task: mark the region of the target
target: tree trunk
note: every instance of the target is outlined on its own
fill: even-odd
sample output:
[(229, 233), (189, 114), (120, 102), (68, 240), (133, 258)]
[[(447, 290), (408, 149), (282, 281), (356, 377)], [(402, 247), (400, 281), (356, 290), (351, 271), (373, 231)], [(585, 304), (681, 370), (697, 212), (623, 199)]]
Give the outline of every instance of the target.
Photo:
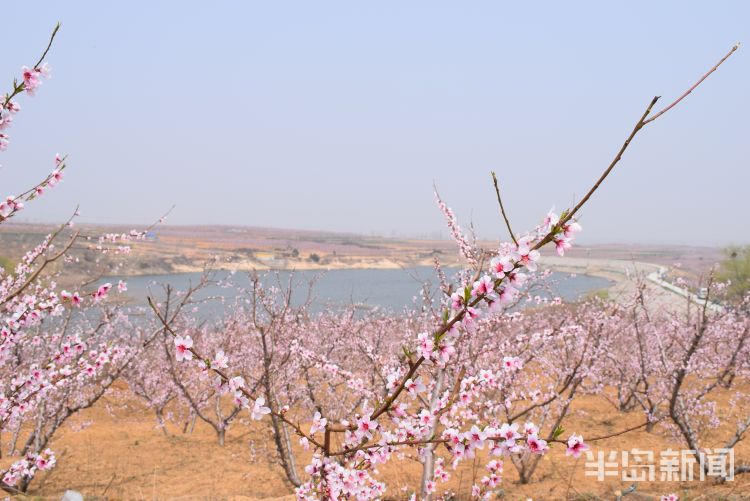
[(165, 436), (169, 436), (169, 434), (166, 428), (166, 425), (163, 414), (163, 409), (159, 408), (155, 410), (155, 411), (157, 419), (158, 425)]
[[(434, 454), (435, 444), (428, 444), (424, 449), (424, 455), (422, 476), (420, 486), (420, 492), (423, 500), (430, 500), (431, 495), (427, 490), (427, 483), (433, 479), (434, 475)], [(441, 367), (438, 371), (436, 381), (432, 391), (430, 406), (430, 413), (435, 411), (440, 399), (444, 384), (445, 370)], [(436, 418), (430, 430), (430, 436), (434, 435), (440, 422)]]

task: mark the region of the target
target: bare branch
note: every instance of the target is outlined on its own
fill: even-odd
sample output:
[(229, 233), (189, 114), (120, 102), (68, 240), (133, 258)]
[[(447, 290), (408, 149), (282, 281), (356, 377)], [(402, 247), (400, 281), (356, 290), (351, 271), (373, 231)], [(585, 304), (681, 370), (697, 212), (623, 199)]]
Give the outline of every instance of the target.
[(673, 102), (644, 122), (645, 125), (655, 120), (675, 106), (692, 92), (696, 88), (723, 63), (739, 48), (740, 44), (736, 43), (722, 59), (707, 72), (692, 86)]
[(491, 174), (493, 181), (494, 186), (502, 216), (505, 222), (506, 226), (513, 241), (516, 246), (518, 246), (518, 243), (513, 232), (508, 218), (506, 214), (500, 193), (497, 179), (496, 175), (494, 171), (492, 171)]

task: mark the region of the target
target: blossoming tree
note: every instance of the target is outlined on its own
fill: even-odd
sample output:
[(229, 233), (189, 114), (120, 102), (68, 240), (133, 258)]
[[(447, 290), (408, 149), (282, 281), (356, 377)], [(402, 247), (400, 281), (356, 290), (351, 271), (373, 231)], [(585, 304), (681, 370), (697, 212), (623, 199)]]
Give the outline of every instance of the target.
[[(571, 355), (561, 360), (562, 367), (550, 375), (554, 389), (541, 401), (560, 403), (556, 409), (533, 403), (520, 417), (508, 411), (507, 399), (495, 405), (495, 412), (477, 412), (499, 389), (497, 357), (486, 367), (460, 363), (460, 356), (478, 331), (483, 318), (499, 317), (515, 300), (528, 272), (535, 272), (542, 248), (553, 244), (559, 256), (569, 249), (581, 228), (575, 217), (617, 165), (637, 134), (679, 103), (735, 51), (736, 46), (692, 87), (664, 109), (652, 114), (659, 97), (653, 98), (607, 168), (580, 201), (560, 214), (549, 212), (535, 229), (523, 234), (514, 233), (503, 206), (497, 179), (492, 175), (501, 213), (512, 241), (499, 243), (495, 249), (481, 249), (464, 235), (454, 214), (438, 196), (437, 200), (468, 269), (453, 286), (446, 289), (431, 328), (419, 332), (402, 346), (401, 354), (390, 363), (383, 390), (371, 398), (364, 399), (346, 416), (323, 415), (318, 409), (305, 426), (286, 404), (259, 388), (254, 389), (232, 368), (241, 362), (217, 353), (206, 353), (173, 327), (152, 302), (153, 310), (167, 331), (174, 337), (176, 360), (195, 364), (197, 370), (211, 371), (255, 420), (268, 415), (297, 434), (301, 443), (313, 449), (313, 459), (305, 469), (308, 478), (296, 489), (298, 499), (368, 499), (381, 497), (387, 487), (376, 475), (377, 467), (401, 456), (405, 450), (415, 450), (430, 466), (426, 468), (419, 496), (428, 499), (437, 489), (437, 481), (446, 480), (450, 474), (444, 459), (433, 459), (435, 447), (443, 447), (454, 466), (466, 458), (472, 458), (485, 448), (490, 452), (485, 479), (473, 487), (474, 496), (488, 498), (499, 486), (503, 457), (510, 457), (523, 476), (532, 474), (537, 459), (555, 442), (564, 442), (568, 454), (578, 457), (587, 447), (582, 436), (573, 434), (563, 441), (561, 423), (569, 402), (591, 368), (583, 363), (589, 357), (600, 358), (602, 347), (596, 318), (571, 326), (549, 339), (557, 351)], [(521, 428), (517, 422), (537, 410), (542, 413), (546, 430), (528, 421)], [(523, 364), (519, 357), (507, 354), (502, 363), (515, 370)], [(461, 416), (468, 415), (478, 418), (472, 426)], [(287, 384), (301, 384), (293, 377)]]
[[(73, 251), (87, 250), (99, 255), (125, 253), (132, 242), (142, 239), (145, 233), (134, 230), (126, 234), (87, 235), (73, 228), (77, 210), (63, 224), (20, 258), (18, 264), (9, 271), (0, 270), (0, 431), (10, 430), (10, 455), (18, 453), (22, 456), (0, 473), (0, 487), (10, 493), (24, 492), (37, 472), (52, 468), (56, 462), (54, 454), (47, 446), (55, 432), (73, 414), (94, 404), (114, 382), (139, 350), (154, 335), (132, 328), (123, 310), (107, 306), (107, 298), (113, 290), (124, 291), (125, 282), (95, 284), (97, 277), (89, 277), (71, 283), (70, 291), (60, 288), (55, 280), (65, 268), (73, 265), (77, 259)], [(0, 101), (0, 151), (9, 146), (8, 128), (21, 109), (17, 99), (23, 95), (33, 96), (50, 74), (46, 59), (60, 25), (53, 30), (47, 47), (35, 65), (21, 68), (21, 80), (14, 80), (12, 88)], [(16, 195), (10, 195), (0, 202), (0, 224), (6, 223), (24, 209), (26, 204), (37, 199), (61, 182), (66, 165), (65, 156), (55, 155), (53, 170), (36, 185)], [(19, 436), (27, 432), (25, 441), (18, 443)]]

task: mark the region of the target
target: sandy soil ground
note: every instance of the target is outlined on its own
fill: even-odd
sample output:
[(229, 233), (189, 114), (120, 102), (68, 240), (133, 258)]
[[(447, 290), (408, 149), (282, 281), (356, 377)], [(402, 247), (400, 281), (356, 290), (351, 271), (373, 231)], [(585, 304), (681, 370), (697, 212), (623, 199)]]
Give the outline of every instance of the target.
[[(225, 447), (219, 446), (211, 429), (199, 423), (191, 434), (184, 434), (179, 425), (170, 425), (166, 435), (156, 427), (152, 413), (132, 402), (125, 408), (110, 397), (81, 414), (57, 436), (52, 445), (59, 455), (59, 464), (53, 471), (40, 474), (31, 486), (30, 497), (36, 499), (58, 499), (66, 489), (77, 489), (89, 499), (290, 499), (291, 487), (285, 480), (281, 467), (276, 463), (269, 429), (261, 423), (237, 424), (230, 429)], [(506, 460), (503, 487), (504, 499), (614, 499), (634, 482), (608, 477), (604, 482), (588, 475), (584, 457), (576, 460), (564, 456), (564, 448), (557, 443), (550, 454), (544, 457), (531, 483), (523, 485), (517, 483), (517, 475), (511, 463)], [(636, 412), (621, 414), (601, 396), (585, 396), (574, 403), (574, 411), (564, 423), (566, 430), (583, 432), (586, 437), (609, 434), (640, 424), (644, 419)], [(750, 475), (740, 475), (733, 481), (718, 485), (712, 482), (635, 482), (636, 490), (623, 499), (630, 500), (658, 499), (660, 494), (676, 492), (684, 499), (750, 499)], [(657, 480), (659, 476), (659, 452), (670, 448), (680, 451), (683, 447), (678, 441), (666, 439), (662, 429), (650, 434), (642, 429), (625, 435), (596, 442), (593, 451), (654, 450)], [(388, 493), (389, 499), (404, 499), (419, 480), (420, 466), (415, 460), (406, 458), (382, 469), (380, 474), (392, 487)], [(473, 476), (483, 476), (480, 463), (475, 470), (470, 460), (452, 474), (452, 480), (440, 487), (452, 490), (461, 499), (467, 499)], [(706, 439), (706, 446), (716, 447), (731, 434), (727, 427), (713, 431)], [(735, 450), (736, 464), (750, 458), (750, 444), (740, 443)], [(724, 400), (720, 412), (724, 418), (731, 408)], [(310, 457), (302, 451), (297, 451), (302, 464)], [(90, 426), (80, 429), (80, 424), (91, 422)]]

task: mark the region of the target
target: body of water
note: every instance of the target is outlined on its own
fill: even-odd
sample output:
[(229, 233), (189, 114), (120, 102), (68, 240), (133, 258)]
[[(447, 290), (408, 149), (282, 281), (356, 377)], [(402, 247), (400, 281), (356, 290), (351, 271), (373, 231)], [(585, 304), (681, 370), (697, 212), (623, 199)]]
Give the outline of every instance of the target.
[[(360, 308), (367, 309), (376, 307), (393, 311), (399, 311), (413, 303), (419, 296), (423, 283), (430, 283), (433, 291), (437, 288), (437, 281), (433, 267), (417, 267), (410, 269), (351, 269), (322, 272), (302, 271), (293, 272), (292, 280), (296, 285), (293, 290), (293, 301), (298, 304), (306, 299), (308, 291), (307, 283), (315, 279), (315, 284), (312, 290), (312, 310), (319, 310), (327, 306), (356, 305)], [(160, 300), (164, 298), (164, 287), (168, 284), (178, 291), (183, 291), (200, 282), (202, 273), (180, 273), (175, 274), (138, 276), (122, 278), (129, 284), (127, 294), (138, 304), (146, 304), (146, 298), (150, 295)], [(599, 277), (553, 272), (544, 283), (544, 288), (536, 286), (533, 293), (546, 297), (559, 296), (565, 301), (574, 301), (591, 292), (609, 287), (613, 282)], [(250, 284), (247, 273), (218, 271), (211, 276), (214, 282), (195, 295), (196, 299), (209, 300), (199, 308), (217, 312), (223, 309), (220, 301), (208, 299), (223, 297), (225, 304), (231, 304), (238, 295), (243, 294), (241, 287), (249, 288)], [(258, 272), (264, 285), (281, 285), (286, 289), (292, 272), (288, 271)], [(225, 287), (219, 284), (223, 281), (229, 281), (240, 287)], [(449, 278), (458, 270), (446, 269), (446, 274)], [(116, 285), (118, 278), (111, 279)]]

